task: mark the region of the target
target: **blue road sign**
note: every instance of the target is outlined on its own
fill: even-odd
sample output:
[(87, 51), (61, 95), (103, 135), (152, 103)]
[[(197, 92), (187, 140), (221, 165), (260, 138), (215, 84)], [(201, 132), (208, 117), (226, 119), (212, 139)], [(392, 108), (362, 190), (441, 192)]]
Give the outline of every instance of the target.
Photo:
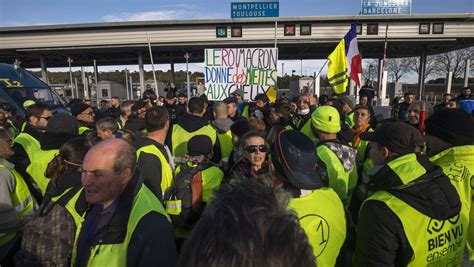
[(231, 3), (231, 18), (248, 18), (269, 17), (279, 17), (279, 1), (249, 1), (247, 2), (235, 2)]
[(361, 15), (386, 15), (407, 14), (411, 14), (411, 0), (361, 0)]

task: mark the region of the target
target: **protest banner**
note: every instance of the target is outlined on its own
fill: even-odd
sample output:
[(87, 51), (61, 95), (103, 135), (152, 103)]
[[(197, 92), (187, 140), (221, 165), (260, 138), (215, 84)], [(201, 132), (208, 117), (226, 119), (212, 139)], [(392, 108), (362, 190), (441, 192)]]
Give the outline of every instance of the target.
[(252, 101), (258, 93), (259, 94), (274, 91), (277, 81), (277, 72), (278, 48), (215, 48), (213, 49), (205, 49), (205, 78), (206, 94), (209, 100), (217, 101), (221, 101), (230, 96), (233, 91), (241, 88), (244, 92), (244, 99)]

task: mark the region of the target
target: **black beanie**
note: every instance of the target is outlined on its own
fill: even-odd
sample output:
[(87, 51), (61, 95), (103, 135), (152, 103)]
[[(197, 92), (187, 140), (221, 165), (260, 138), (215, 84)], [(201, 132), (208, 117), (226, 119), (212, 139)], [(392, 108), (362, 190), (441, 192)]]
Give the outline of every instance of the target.
[(90, 106), (82, 102), (78, 102), (71, 105), (70, 108), (72, 116), (76, 116), (80, 114), (88, 108), (90, 107)]
[(188, 142), (187, 146), (188, 150), (188, 155), (193, 156), (205, 155), (209, 155), (212, 151), (212, 141), (210, 137), (205, 135), (196, 135), (191, 138)]
[(460, 109), (443, 109), (428, 118), (425, 123), (425, 132), (430, 135), (440, 138), (442, 140), (455, 146), (470, 145), (474, 144), (474, 118), (464, 111)]

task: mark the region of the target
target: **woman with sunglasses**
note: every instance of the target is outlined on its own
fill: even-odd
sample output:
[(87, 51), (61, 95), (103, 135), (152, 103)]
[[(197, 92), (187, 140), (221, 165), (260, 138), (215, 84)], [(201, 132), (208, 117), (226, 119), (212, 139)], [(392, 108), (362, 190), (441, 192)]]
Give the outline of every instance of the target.
[(269, 173), (268, 163), (266, 158), (268, 146), (265, 143), (265, 137), (260, 133), (256, 131), (251, 131), (242, 136), (240, 148), (243, 157), (240, 161), (235, 164), (230, 172), (231, 178), (254, 178), (260, 180)]

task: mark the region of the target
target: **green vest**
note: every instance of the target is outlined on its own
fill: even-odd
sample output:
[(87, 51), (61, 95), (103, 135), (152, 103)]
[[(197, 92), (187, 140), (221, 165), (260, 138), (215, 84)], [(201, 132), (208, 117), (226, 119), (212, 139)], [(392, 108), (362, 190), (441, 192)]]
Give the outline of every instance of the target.
[(349, 128), (353, 128), (354, 124), (354, 112), (351, 112), (345, 116), (345, 123)]
[(214, 128), (210, 125), (206, 125), (197, 130), (193, 132), (188, 132), (182, 128), (179, 124), (174, 124), (172, 130), (172, 137), (171, 135), (172, 143), (172, 154), (175, 158), (177, 162), (180, 162), (180, 158), (183, 158), (188, 152), (187, 147), (187, 143), (193, 136), (200, 135), (205, 135), (211, 137), (213, 147), (216, 142), (217, 134)]
[(311, 118), (307, 120), (307, 121), (301, 129), (300, 132), (304, 134), (310, 138), (313, 142), (318, 142), (319, 140), (314, 134), (311, 125), (312, 125)]
[(41, 190), (42, 195), (44, 196), (47, 186), (50, 180), (45, 175), (46, 170), (48, 165), (52, 160), (59, 152), (59, 149), (45, 150), (40, 149), (34, 152), (32, 156), (30, 165), (26, 168), (27, 173), (32, 177), (34, 182), (35, 182), (37, 187)]
[(222, 158), (228, 158), (233, 148), (232, 139), (232, 135), (230, 130), (226, 131), (228, 132), (222, 133), (217, 133), (217, 136), (219, 140), (221, 151)]
[(414, 253), (412, 258), (407, 266), (462, 266), (464, 246), (466, 242), (469, 211), (463, 200), (461, 211), (458, 215), (448, 220), (441, 221), (430, 218), (391, 194), (385, 191), (377, 191), (367, 199), (370, 200), (377, 200), (385, 203), (399, 219), (403, 227), (405, 234)]
[(470, 209), (470, 213), (469, 218), (473, 218), (469, 222), (469, 228), (467, 238), (467, 248), (470, 260), (474, 262), (474, 201), (472, 201), (474, 198), (474, 171), (474, 157), (473, 153), (474, 149), (474, 145), (462, 146), (452, 147), (445, 150), (430, 158), (433, 164), (438, 165), (443, 168), (444, 173), (450, 178), (451, 182), (457, 190), (461, 199), (464, 199)]
[(162, 153), (155, 145), (151, 144), (150, 145), (139, 148), (136, 153), (137, 158), (137, 162), (141, 153), (146, 153), (151, 154), (155, 156), (160, 160), (161, 164), (161, 190), (163, 194), (171, 185), (173, 181), (173, 172), (169, 163), (165, 157)]
[[(14, 178), (15, 182), (15, 187), (11, 195), (11, 202), (14, 209), (18, 217), (32, 216), (34, 212), (37, 207), (35, 202), (24, 180), (18, 172), (13, 169), (10, 170)], [(16, 236), (16, 232), (4, 233), (0, 233), (0, 248), (7, 243), (12, 240)], [(0, 168), (7, 168), (7, 167), (0, 162)], [(5, 179), (3, 176), (1, 179)]]
[(14, 143), (17, 143), (21, 145), (26, 152), (28, 157), (31, 163), (32, 156), (35, 151), (40, 150), (40, 144), (38, 140), (33, 137), (29, 134), (24, 132), (22, 132), (14, 139)]
[(91, 129), (85, 126), (82, 126), (78, 128), (78, 134), (81, 135), (85, 132), (91, 130)]
[(249, 106), (248, 102), (247, 104), (244, 104), (244, 105), (241, 116), (248, 119), (250, 118)]
[[(69, 213), (73, 219), (77, 230), (82, 224), (84, 220), (84, 215), (86, 214), (79, 214), (76, 209), (75, 207), (78, 199), (83, 191), (83, 188), (81, 188), (70, 197), (67, 201), (64, 207)], [(72, 187), (64, 191), (61, 195), (51, 198), (51, 202), (58, 202), (58, 201), (72, 190), (76, 190)]]
[[(363, 174), (367, 174), (369, 169), (373, 168), (373, 163), (368, 154), (365, 153), (367, 153), (367, 149), (368, 141), (364, 140), (360, 140), (359, 146), (357, 148), (357, 163), (359, 168), (362, 168)], [(373, 129), (370, 128), (367, 132), (373, 132)]]
[(358, 178), (357, 169), (355, 166), (347, 172), (337, 156), (330, 148), (323, 144), (318, 146), (317, 147), (316, 152), (319, 159), (323, 162), (327, 172), (329, 187), (333, 189), (338, 195), (344, 204), (345, 208), (349, 206), (352, 193), (357, 183)]
[[(96, 266), (100, 267), (105, 266), (111, 267), (126, 266), (127, 260), (127, 252), (129, 243), (135, 229), (143, 217), (149, 213), (154, 212), (158, 213), (166, 217), (167, 221), (171, 221), (169, 217), (158, 199), (143, 183), (133, 202), (127, 225), (127, 231), (123, 243), (115, 244), (99, 244), (91, 248), (90, 256), (87, 267)], [(76, 236), (76, 243), (81, 229), (79, 227)], [(75, 257), (76, 247), (75, 247), (73, 255), (73, 263)], [(99, 249), (101, 253), (98, 253)]]
[(309, 243), (312, 246), (314, 255), (316, 259), (317, 266), (335, 266), (336, 260), (342, 246), (346, 237), (346, 222), (344, 208), (337, 194), (330, 188), (322, 188), (313, 191), (311, 194), (298, 198), (292, 198), (288, 206), (295, 211), (299, 219), (299, 223), (307, 235)]

